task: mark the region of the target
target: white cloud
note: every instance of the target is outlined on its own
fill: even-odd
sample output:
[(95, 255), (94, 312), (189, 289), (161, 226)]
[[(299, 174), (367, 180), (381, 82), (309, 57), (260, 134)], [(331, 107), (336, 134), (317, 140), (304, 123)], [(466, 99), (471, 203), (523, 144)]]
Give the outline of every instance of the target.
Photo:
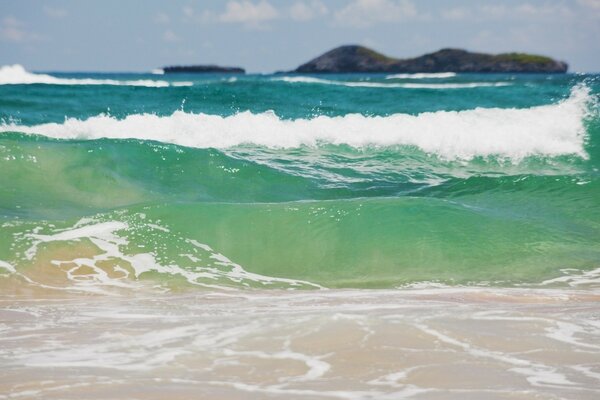
[(25, 24), (16, 18), (12, 16), (8, 16), (3, 18), (0, 22), (0, 39), (1, 41), (17, 43), (24, 42), (33, 42), (43, 40), (43, 37), (34, 32), (30, 32), (25, 29)]
[(279, 13), (276, 8), (271, 5), (267, 0), (262, 0), (256, 3), (248, 0), (242, 0), (240, 1), (230, 1), (227, 3), (225, 11), (218, 17), (220, 21), (228, 23), (240, 23), (251, 28), (260, 28), (262, 23), (279, 18)]
[(486, 18), (502, 18), (506, 16), (509, 12), (508, 8), (504, 5), (500, 4), (487, 4), (479, 7), (477, 13), (479, 18), (485, 17)]
[(45, 14), (50, 17), (53, 18), (58, 18), (56, 19), (67, 17), (68, 13), (65, 9), (49, 7), (50, 6), (45, 6), (43, 9)]
[[(573, 8), (563, 2), (551, 1), (547, 1), (543, 3), (535, 3), (525, 2), (510, 5), (504, 4), (485, 4), (469, 8), (460, 7), (444, 9), (440, 10), (439, 15), (442, 19), (453, 21), (482, 20), (503, 20), (512, 22), (517, 20), (531, 22), (539, 21), (556, 20), (563, 21), (576, 15)], [(599, 0), (579, 0), (579, 1), (592, 3)]]
[(173, 30), (167, 29), (163, 34), (163, 40), (167, 42), (177, 42), (181, 40), (181, 38), (172, 31)]
[(441, 11), (441, 15), (443, 19), (450, 20), (463, 20), (470, 17), (470, 13), (468, 9), (462, 8), (458, 7), (460, 8), (457, 8), (445, 9)]
[(343, 8), (334, 13), (334, 20), (341, 25), (347, 25), (357, 27), (367, 27), (375, 23), (382, 22), (398, 22), (404, 20), (416, 18), (418, 14), (416, 7), (412, 1), (408, 0), (354, 0)]
[(170, 18), (167, 14), (162, 12), (158, 12), (155, 16), (154, 18), (154, 22), (158, 24), (169, 24), (170, 22)]
[(198, 13), (191, 7), (187, 6), (182, 8), (182, 11), (184, 16), (183, 20), (189, 22), (208, 23), (217, 21), (218, 19), (216, 14), (209, 10), (204, 10), (200, 13)]
[[(301, 0), (297, 1), (284, 11), (280, 11), (267, 0), (233, 0), (227, 2), (225, 8), (221, 13), (205, 9), (198, 12), (194, 8), (187, 6), (182, 8), (183, 16), (183, 20), (188, 22), (207, 23), (237, 23), (251, 29), (263, 29), (267, 27), (265, 23), (278, 19), (291, 19), (297, 21), (306, 21), (327, 15), (329, 11), (326, 5), (320, 0)], [(160, 23), (166, 23), (168, 17), (159, 14), (155, 18), (155, 22)]]
[(556, 17), (561, 18), (573, 16), (573, 12), (570, 7), (565, 5), (561, 3), (555, 3), (547, 2), (547, 3), (535, 5), (530, 3), (525, 3), (518, 5), (515, 9), (515, 14), (525, 17), (549, 17), (553, 18)]
[(502, 19), (505, 18), (546, 19), (556, 19), (572, 17), (574, 14), (572, 9), (568, 6), (562, 3), (552, 2), (547, 2), (539, 4), (534, 4), (525, 2), (512, 6), (508, 6), (499, 4), (493, 5), (484, 5), (479, 8), (478, 16), (482, 18)]
[(195, 13), (194, 9), (192, 7), (186, 6), (187, 7), (183, 7), (182, 10), (185, 16), (190, 18), (194, 17)]
[(600, 11), (600, 0), (578, 0), (578, 2), (581, 6), (589, 8), (596, 11)]
[(291, 6), (289, 14), (291, 19), (298, 21), (307, 21), (313, 19), (317, 17), (326, 15), (328, 11), (327, 7), (319, 0), (315, 0), (308, 2), (298, 1)]

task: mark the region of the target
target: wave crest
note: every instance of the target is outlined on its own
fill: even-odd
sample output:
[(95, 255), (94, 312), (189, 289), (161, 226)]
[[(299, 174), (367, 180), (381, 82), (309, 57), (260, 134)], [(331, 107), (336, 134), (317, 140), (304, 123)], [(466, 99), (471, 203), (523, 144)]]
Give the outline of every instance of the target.
[(29, 72), (22, 65), (16, 64), (0, 67), (0, 85), (21, 84), (42, 84), (65, 85), (106, 85), (129, 86), (157, 87), (180, 86), (192, 86), (194, 82), (176, 82), (170, 83), (163, 80), (126, 80), (104, 79), (94, 79), (88, 78), (84, 79), (66, 78), (59, 78), (46, 74), (37, 74)]
[(177, 111), (167, 117), (150, 114), (134, 114), (122, 119), (103, 114), (83, 120), (68, 118), (62, 123), (49, 123), (32, 126), (22, 126), (12, 123), (0, 125), (0, 130), (43, 135), (59, 139), (98, 139), (102, 138), (151, 140), (198, 148), (226, 148), (249, 144), (273, 148), (293, 148), (323, 144), (346, 145), (357, 148), (369, 146), (411, 146), (444, 159), (468, 160), (477, 157), (495, 156), (517, 161), (529, 156), (548, 156), (575, 155), (586, 159), (584, 122), (591, 97), (587, 86), (578, 86), (573, 89), (570, 97), (556, 104), (521, 109), (477, 108), (472, 110), (427, 112), (416, 115), (398, 114), (387, 116), (365, 116), (357, 113), (334, 117), (320, 116), (310, 119), (285, 120), (270, 112), (255, 114), (247, 111), (226, 117)]

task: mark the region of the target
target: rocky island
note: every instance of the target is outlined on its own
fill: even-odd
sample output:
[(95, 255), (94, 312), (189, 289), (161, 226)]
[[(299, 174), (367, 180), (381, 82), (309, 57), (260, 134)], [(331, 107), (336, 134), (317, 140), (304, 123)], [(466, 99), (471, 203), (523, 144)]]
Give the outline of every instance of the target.
[(465, 50), (448, 48), (414, 58), (406, 59), (398, 59), (386, 56), (364, 46), (352, 45), (346, 45), (331, 50), (291, 71), (295, 73), (426, 73), (449, 72), (478, 73), (566, 73), (569, 66), (564, 62), (544, 56), (521, 53), (504, 53), (494, 55), (490, 54), (470, 52)]
[(222, 73), (241, 74), (245, 74), (245, 69), (238, 67), (225, 67), (214, 65), (192, 65), (188, 66), (167, 66), (162, 68), (165, 74), (168, 73)]

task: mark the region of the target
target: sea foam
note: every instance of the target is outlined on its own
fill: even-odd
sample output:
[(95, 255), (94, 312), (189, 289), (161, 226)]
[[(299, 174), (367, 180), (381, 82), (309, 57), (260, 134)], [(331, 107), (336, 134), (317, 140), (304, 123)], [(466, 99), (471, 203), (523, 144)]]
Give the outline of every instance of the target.
[[(170, 229), (157, 224), (144, 222), (145, 215), (133, 215), (128, 221), (122, 220), (99, 221), (93, 218), (83, 218), (70, 228), (55, 231), (50, 234), (29, 233), (25, 237), (31, 244), (24, 254), (28, 261), (40, 257), (40, 247), (46, 243), (64, 243), (86, 239), (98, 248), (98, 253), (88, 258), (81, 256), (71, 260), (51, 260), (50, 263), (66, 274), (67, 279), (75, 286), (59, 287), (53, 286), (54, 289), (106, 293), (100, 286), (109, 286), (123, 288), (138, 288), (136, 280), (144, 273), (151, 272), (182, 277), (192, 284), (217, 289), (227, 289), (239, 284), (246, 286), (253, 284), (266, 287), (282, 287), (287, 289), (300, 288), (324, 289), (324, 287), (308, 281), (263, 275), (245, 270), (242, 266), (232, 261), (206, 244), (174, 234), (170, 234)], [(129, 243), (129, 237), (132, 230), (146, 230), (146, 240), (153, 236), (152, 231), (160, 236), (160, 240), (176, 239), (178, 243), (178, 248), (186, 250), (192, 265), (187, 268), (175, 262), (166, 263), (153, 252), (140, 252), (133, 254), (123, 251)], [(117, 263), (114, 270), (123, 274), (118, 278), (111, 277), (101, 265), (112, 260), (121, 260), (131, 267), (133, 275)], [(0, 267), (12, 273), (17, 273), (16, 269), (0, 259)], [(90, 273), (83, 277), (79, 269), (84, 266)], [(28, 278), (19, 272), (19, 276)]]
[(163, 80), (127, 80), (105, 79), (94, 79), (88, 78), (84, 79), (66, 78), (60, 78), (45, 74), (38, 74), (29, 72), (22, 65), (14, 64), (0, 67), (0, 85), (19, 84), (41, 84), (64, 85), (106, 85), (129, 86), (158, 87), (181, 86), (192, 86), (194, 82), (174, 82), (170, 83)]
[[(318, 84), (352, 87), (375, 88), (386, 88), (423, 89), (460, 89), (484, 87), (495, 87), (510, 86), (511, 82), (475, 82), (453, 83), (395, 83), (379, 82), (357, 81), (353, 81), (331, 80), (313, 77), (303, 76), (287, 76), (274, 78), (272, 80), (293, 83)], [(385, 78), (389, 79), (390, 77)]]
[(386, 116), (369, 116), (354, 114), (333, 117), (321, 116), (310, 119), (284, 120), (272, 112), (254, 114), (248, 111), (229, 116), (199, 114), (177, 111), (170, 115), (134, 114), (121, 119), (103, 114), (83, 120), (68, 117), (63, 123), (48, 123), (31, 126), (24, 126), (11, 123), (0, 124), (0, 130), (44, 135), (52, 138), (87, 140), (106, 138), (151, 140), (198, 148), (228, 148), (240, 145), (254, 145), (275, 148), (293, 148), (325, 144), (344, 145), (360, 148), (371, 146), (411, 146), (444, 159), (468, 160), (477, 157), (493, 156), (518, 161), (529, 156), (549, 157), (571, 155), (587, 158), (585, 147), (586, 133), (584, 123), (591, 97), (588, 87), (576, 86), (569, 97), (558, 103), (522, 109), (480, 108), (462, 111), (442, 111), (421, 113), (417, 115), (397, 114)]
[(457, 74), (453, 72), (443, 72), (439, 73), (403, 73), (390, 75), (385, 78), (387, 79), (438, 79), (451, 78), (456, 76)]

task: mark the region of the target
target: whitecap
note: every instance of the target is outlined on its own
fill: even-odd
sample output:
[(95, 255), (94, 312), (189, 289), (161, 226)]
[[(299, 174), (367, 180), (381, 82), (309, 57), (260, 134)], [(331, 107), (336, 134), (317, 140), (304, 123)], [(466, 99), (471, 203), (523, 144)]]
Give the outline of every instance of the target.
[(0, 125), (0, 131), (39, 134), (58, 139), (92, 140), (101, 138), (150, 140), (197, 148), (228, 148), (249, 144), (271, 148), (297, 148), (303, 146), (318, 146), (323, 144), (346, 145), (356, 148), (375, 146), (386, 147), (409, 146), (447, 160), (468, 160), (478, 157), (496, 157), (517, 162), (528, 156), (552, 157), (570, 155), (588, 159), (585, 149), (586, 133), (584, 124), (591, 98), (587, 86), (576, 86), (569, 97), (559, 103), (522, 109), (510, 108), (477, 108), (472, 110), (427, 112), (416, 115), (398, 114), (387, 116), (368, 116), (357, 114), (331, 117), (323, 116), (307, 119), (302, 118), (293, 120), (282, 119), (272, 112), (252, 113), (248, 111), (229, 116), (190, 113), (179, 110), (168, 116), (149, 114), (133, 114), (122, 119), (102, 114), (83, 120), (68, 117), (63, 123), (51, 123), (29, 126), (6, 123)]
[(28, 71), (21, 65), (15, 64), (0, 67), (0, 85), (33, 84), (71, 85), (105, 85), (128, 86), (157, 87), (182, 86), (192, 86), (194, 82), (175, 82), (171, 83), (163, 80), (151, 80), (149, 79), (135, 80), (100, 79), (84, 78), (59, 78), (51, 75), (32, 73)]

